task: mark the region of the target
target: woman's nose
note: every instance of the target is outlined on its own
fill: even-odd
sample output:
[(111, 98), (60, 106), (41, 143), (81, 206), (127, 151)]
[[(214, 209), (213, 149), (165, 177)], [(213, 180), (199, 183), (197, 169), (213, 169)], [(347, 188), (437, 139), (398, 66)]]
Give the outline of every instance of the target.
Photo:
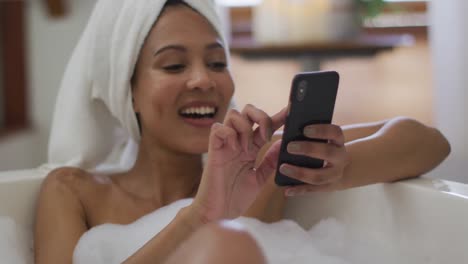
[(211, 79), (208, 71), (209, 70), (204, 67), (198, 67), (193, 69), (191, 73), (190, 78), (187, 83), (187, 87), (190, 89), (210, 90), (210, 89), (214, 88), (215, 84), (214, 80)]

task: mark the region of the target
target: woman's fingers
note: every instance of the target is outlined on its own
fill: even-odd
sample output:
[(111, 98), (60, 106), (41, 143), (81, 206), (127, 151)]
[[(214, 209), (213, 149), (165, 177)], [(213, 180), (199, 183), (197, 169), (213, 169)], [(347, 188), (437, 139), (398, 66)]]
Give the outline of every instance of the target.
[(287, 107), (285, 107), (277, 113), (271, 117), (272, 123), (272, 131), (275, 131), (285, 124), (286, 119), (287, 115)]
[(331, 124), (315, 124), (313, 125), (309, 125), (304, 128), (304, 135), (309, 138), (316, 139), (320, 139), (327, 140), (331, 143), (338, 146), (343, 146), (345, 142), (345, 140), (343, 132), (340, 126), (335, 125)]
[(246, 119), (250, 121), (251, 125), (258, 124), (258, 126), (255, 130), (254, 135), (254, 141), (257, 146), (260, 147), (264, 144), (269, 141), (271, 137), (273, 132), (272, 127), (272, 121), (268, 114), (252, 105), (247, 104), (242, 111), (242, 114)]
[(223, 125), (219, 123), (212, 124), (210, 138), (211, 136), (210, 144), (210, 148), (212, 148), (215, 150), (220, 149), (226, 146), (228, 146), (235, 151), (237, 151), (240, 146), (238, 145), (237, 138), (237, 134), (235, 130), (229, 127)]
[(259, 182), (259, 183), (263, 185), (268, 179), (268, 178), (272, 176), (276, 169), (281, 146), (281, 140), (277, 140), (279, 141), (274, 142), (268, 150), (265, 155), (263, 160), (260, 164), (256, 170), (256, 175)]
[[(271, 139), (273, 132), (283, 125), (286, 118), (286, 108), (271, 117), (263, 111), (248, 103), (244, 108), (240, 114), (237, 110), (231, 109), (226, 115), (223, 126), (231, 127), (236, 133), (241, 145), (245, 152), (250, 153), (254, 145), (259, 149), (267, 142)], [(258, 127), (254, 129), (256, 123)]]
[(347, 158), (347, 154), (344, 147), (335, 145), (336, 144), (330, 144), (318, 142), (304, 141), (294, 141), (287, 144), (287, 149), (288, 153), (296, 155), (301, 155), (323, 160), (327, 162), (327, 166), (333, 166), (342, 163), (346, 163)]
[(314, 185), (321, 185), (328, 184), (339, 181), (342, 176), (342, 173), (340, 173), (340, 168), (331, 167), (317, 168), (310, 168), (300, 167), (285, 163), (280, 166), (280, 172), (284, 175), (301, 181), (307, 184)]
[(241, 141), (241, 145), (246, 153), (249, 153), (253, 146), (253, 135), (252, 126), (248, 120), (244, 117), (237, 110), (231, 109), (228, 113), (224, 121), (224, 125), (232, 128), (236, 131)]

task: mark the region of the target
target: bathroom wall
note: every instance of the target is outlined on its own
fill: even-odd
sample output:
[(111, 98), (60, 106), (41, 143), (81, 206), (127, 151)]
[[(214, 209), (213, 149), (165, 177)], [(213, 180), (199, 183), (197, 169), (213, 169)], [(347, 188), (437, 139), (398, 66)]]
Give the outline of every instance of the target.
[(468, 1), (464, 0), (453, 0), (449, 1), (431, 1), (430, 9), (431, 27), (431, 40), (433, 61), (434, 77), (435, 121), (438, 127), (443, 131), (450, 141), (452, 148), (452, 152), (450, 156), (442, 166), (432, 173), (445, 178), (468, 183), (468, 173), (466, 170), (466, 165), (468, 161), (468, 108), (467, 104), (468, 98), (467, 87), (468, 89), (468, 49), (468, 18), (466, 15), (468, 8)]
[(86, 0), (84, 1), (66, 1), (70, 12), (65, 18), (52, 18), (48, 16), (44, 1), (25, 1), (25, 15), (27, 30), (27, 41), (28, 77), (29, 107), (32, 126), (30, 130), (0, 138), (0, 170), (27, 168), (38, 166), (47, 159), (47, 142), (55, 99), (64, 69), (79, 36), (84, 27), (94, 5), (95, 0)]

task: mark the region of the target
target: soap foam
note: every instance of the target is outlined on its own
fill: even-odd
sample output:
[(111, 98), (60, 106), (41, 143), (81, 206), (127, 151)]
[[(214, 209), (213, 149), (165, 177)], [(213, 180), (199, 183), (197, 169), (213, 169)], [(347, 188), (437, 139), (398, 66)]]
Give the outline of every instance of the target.
[[(415, 251), (410, 261), (402, 262), (402, 258), (397, 250), (398, 246), (384, 239), (385, 234), (379, 235), (355, 232), (337, 220), (332, 218), (322, 220), (309, 230), (305, 230), (292, 220), (283, 220), (270, 224), (263, 223), (256, 219), (242, 217), (233, 220), (237, 226), (242, 226), (255, 238), (267, 259), (268, 263), (274, 264), (287, 263), (356, 264), (369, 264), (378, 263), (382, 264), (399, 263), (424, 263), (423, 259), (418, 259)], [(170, 223), (180, 209), (190, 204), (192, 199), (184, 199), (157, 210), (128, 225), (105, 224), (92, 228), (81, 237), (74, 251), (73, 263), (77, 264), (100, 263), (121, 263)], [(25, 227), (19, 225), (10, 218), (6, 217), (0, 217), (0, 255), (3, 263), (20, 264), (33, 263), (32, 236)]]
[[(387, 247), (380, 242), (367, 240), (363, 235), (357, 236), (350, 235), (343, 224), (334, 219), (325, 219), (307, 231), (292, 220), (282, 220), (276, 223), (268, 224), (252, 218), (241, 217), (231, 221), (237, 226), (241, 226), (249, 232), (255, 239), (264, 253), (268, 263), (275, 264), (285, 263), (290, 264), (301, 263), (341, 264), (400, 263), (394, 260), (391, 251), (384, 251)], [(180, 209), (190, 204), (192, 199), (184, 199), (176, 202), (147, 215), (129, 225), (115, 225), (107, 224), (98, 226), (90, 230), (82, 236), (74, 252), (74, 263), (78, 264), (93, 263), (120, 263), (130, 256), (167, 225), (175, 216)]]

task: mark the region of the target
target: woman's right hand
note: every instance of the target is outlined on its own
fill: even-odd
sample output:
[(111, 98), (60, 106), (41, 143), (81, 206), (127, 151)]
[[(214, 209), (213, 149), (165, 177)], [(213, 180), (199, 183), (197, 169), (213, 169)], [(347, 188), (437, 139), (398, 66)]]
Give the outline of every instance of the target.
[[(276, 168), (280, 145), (279, 140), (270, 148), (259, 166), (255, 168), (255, 162), (260, 149), (269, 141), (274, 131), (283, 125), (286, 117), (286, 108), (271, 117), (261, 110), (251, 105), (247, 105), (240, 113), (235, 110), (230, 110), (222, 124), (218, 123), (212, 126), (210, 136), (208, 154), (198, 192), (191, 206), (192, 210), (203, 223), (224, 219), (231, 219), (239, 216), (246, 211), (253, 202), (264, 185)], [(255, 124), (259, 125), (254, 129)]]

